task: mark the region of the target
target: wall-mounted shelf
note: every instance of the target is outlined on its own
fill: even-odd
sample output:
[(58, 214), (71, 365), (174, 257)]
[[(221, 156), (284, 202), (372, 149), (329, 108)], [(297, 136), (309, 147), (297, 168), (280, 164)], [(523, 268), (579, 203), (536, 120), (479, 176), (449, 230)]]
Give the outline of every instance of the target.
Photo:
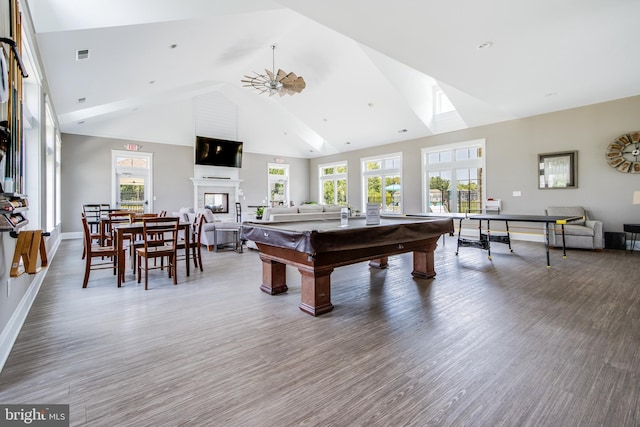
[(25, 195), (14, 193), (5, 193), (0, 196), (0, 232), (14, 232), (26, 225), (28, 221), (22, 213), (28, 210), (28, 200)]

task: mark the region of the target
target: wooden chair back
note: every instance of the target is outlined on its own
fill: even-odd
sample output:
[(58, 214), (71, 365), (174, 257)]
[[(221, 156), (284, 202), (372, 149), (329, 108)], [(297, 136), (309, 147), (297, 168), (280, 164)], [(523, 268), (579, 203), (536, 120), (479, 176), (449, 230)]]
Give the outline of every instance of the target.
[(94, 232), (94, 233), (98, 232), (100, 217), (101, 213), (100, 212), (100, 204), (83, 204), (83, 212), (87, 219), (89, 225), (90, 231)]
[[(176, 261), (178, 234), (179, 218), (175, 217), (160, 217), (156, 216), (152, 217), (143, 218), (143, 234), (142, 232), (143, 246), (136, 248), (138, 279), (138, 283), (140, 283), (143, 269), (145, 276), (145, 290), (148, 290), (148, 278), (150, 270), (158, 268), (165, 269), (164, 258), (168, 260), (167, 268), (169, 276), (173, 278), (173, 283), (177, 285)], [(160, 266), (149, 266), (149, 260), (159, 258), (161, 261)]]
[(81, 218), (83, 227), (84, 239), (85, 261), (85, 273), (83, 283), (83, 288), (87, 287), (90, 274), (90, 271), (94, 270), (110, 268), (113, 269), (113, 274), (116, 275), (116, 266), (117, 250), (112, 246), (108, 246), (92, 245), (92, 235), (86, 215), (83, 213)]

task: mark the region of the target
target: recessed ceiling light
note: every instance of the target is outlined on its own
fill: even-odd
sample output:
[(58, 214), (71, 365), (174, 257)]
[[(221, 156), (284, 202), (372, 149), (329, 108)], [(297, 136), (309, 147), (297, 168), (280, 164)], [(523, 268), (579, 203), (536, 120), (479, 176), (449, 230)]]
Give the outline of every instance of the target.
[(150, 82), (149, 80), (149, 84), (155, 84), (155, 80), (151, 80)]
[(406, 133), (407, 131), (407, 129), (402, 129), (398, 130), (398, 133)]
[(546, 97), (552, 97), (557, 95), (557, 93), (555, 92), (551, 92), (544, 95)]
[(350, 141), (346, 141), (345, 144), (345, 145), (349, 145), (352, 143)]
[(170, 47), (171, 49), (175, 49), (177, 46), (177, 44), (171, 44)]
[(493, 42), (489, 41), (481, 43), (477, 47), (477, 49), (485, 49), (489, 48), (493, 46)]
[(86, 122), (83, 120), (81, 121), (79, 121), (78, 124), (83, 124)]
[(78, 98), (77, 102), (79, 103), (83, 103), (86, 102), (86, 97), (80, 97), (82, 98)]

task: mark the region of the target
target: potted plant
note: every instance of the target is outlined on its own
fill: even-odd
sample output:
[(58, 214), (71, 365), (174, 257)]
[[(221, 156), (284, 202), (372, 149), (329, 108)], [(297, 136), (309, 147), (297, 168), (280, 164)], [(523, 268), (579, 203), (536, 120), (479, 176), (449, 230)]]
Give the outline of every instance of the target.
[(261, 220), (263, 215), (264, 209), (264, 207), (262, 206), (256, 208), (256, 219)]

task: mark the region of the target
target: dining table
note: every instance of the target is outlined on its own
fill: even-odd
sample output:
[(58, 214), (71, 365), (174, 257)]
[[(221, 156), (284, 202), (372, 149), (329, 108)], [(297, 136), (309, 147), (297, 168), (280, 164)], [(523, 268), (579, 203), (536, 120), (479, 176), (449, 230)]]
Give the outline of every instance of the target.
[[(144, 224), (141, 220), (140, 222), (112, 224), (113, 229), (114, 243), (117, 250), (117, 286), (120, 287), (125, 280), (126, 262), (124, 242), (125, 240), (124, 235), (129, 234), (134, 235), (143, 233)], [(187, 222), (180, 222), (178, 226), (179, 230), (183, 230), (184, 234), (185, 248), (185, 254), (189, 254), (190, 249), (191, 231), (191, 223)], [(189, 256), (185, 256), (186, 276), (190, 276), (190, 260)]]

